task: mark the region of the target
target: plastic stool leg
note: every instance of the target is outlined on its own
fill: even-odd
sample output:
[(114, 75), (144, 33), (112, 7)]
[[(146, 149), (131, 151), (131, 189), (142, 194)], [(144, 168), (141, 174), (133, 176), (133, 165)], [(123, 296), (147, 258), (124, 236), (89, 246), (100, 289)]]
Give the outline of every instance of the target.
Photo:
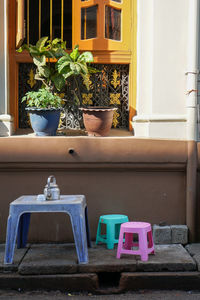
[(116, 224), (115, 227), (115, 239), (119, 239), (120, 229), (121, 224)]
[(107, 249), (112, 249), (114, 248), (115, 232), (115, 224), (111, 223), (109, 224), (107, 224)]
[(6, 243), (5, 252), (4, 263), (7, 264), (12, 264), (14, 255), (15, 245), (16, 240), (19, 221), (19, 215), (15, 215), (9, 215), (7, 225)]
[(99, 219), (99, 221), (97, 230), (96, 239), (96, 244), (98, 244), (100, 235), (101, 233), (101, 223)]
[(88, 210), (86, 205), (85, 210), (85, 220), (86, 228), (87, 240), (87, 244), (89, 248), (91, 248), (91, 244), (90, 231), (89, 227), (88, 214)]
[(19, 222), (17, 238), (17, 248), (22, 248), (26, 247), (26, 246), (28, 235), (30, 220), (31, 213), (25, 213), (21, 215)]
[(76, 248), (78, 259), (79, 263), (86, 263), (88, 262), (88, 258), (87, 239), (85, 222), (85, 209), (80, 209), (82, 210), (81, 212), (79, 207), (76, 208), (74, 207), (70, 214), (71, 218), (72, 227), (73, 231)]
[[(148, 247), (151, 248), (153, 247), (154, 249), (153, 239), (152, 235), (152, 231), (148, 231), (150, 232), (147, 232), (148, 239), (149, 243), (148, 242)], [(154, 250), (150, 253), (153, 254), (154, 254)]]
[(148, 257), (147, 246), (148, 248), (147, 239), (147, 234), (143, 229), (139, 234), (139, 244), (140, 252), (141, 260), (144, 261), (148, 261)]
[(133, 233), (127, 233), (126, 231), (125, 235), (125, 239), (124, 248), (128, 250), (132, 250), (131, 249), (133, 245)]
[(123, 245), (123, 238), (124, 232), (122, 228), (120, 231), (120, 232), (118, 244), (117, 252), (117, 256), (115, 256), (119, 259), (120, 259), (122, 247)]

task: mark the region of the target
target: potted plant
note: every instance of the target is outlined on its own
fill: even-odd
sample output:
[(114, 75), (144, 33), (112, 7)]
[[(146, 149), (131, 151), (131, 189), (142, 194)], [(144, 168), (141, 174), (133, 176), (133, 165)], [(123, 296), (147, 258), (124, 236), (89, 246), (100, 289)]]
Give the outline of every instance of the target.
[[(77, 80), (76, 77), (80, 75), (83, 77), (90, 72), (96, 72), (96, 70), (92, 68), (88, 69), (87, 63), (93, 62), (93, 56), (91, 52), (83, 52), (81, 55), (76, 45), (69, 55), (66, 51), (66, 42), (56, 38), (52, 41), (48, 40), (48, 37), (42, 37), (34, 46), (24, 44), (17, 52), (22, 52), (23, 50), (27, 50), (31, 56), (36, 67), (36, 72), (35, 79), (42, 81), (42, 88), (36, 92), (29, 92), (23, 97), (22, 101), (27, 101), (27, 109), (29, 112), (31, 124), (33, 129), (36, 133), (36, 135), (55, 135), (59, 122), (60, 117), (61, 103), (63, 100), (59, 99), (58, 93), (61, 92), (65, 85), (68, 78), (73, 76), (76, 83), (77, 88), (72, 91), (73, 95), (73, 101), (76, 105), (80, 105), (81, 98)], [(41, 128), (38, 127), (41, 120)], [(37, 125), (37, 126), (33, 124), (33, 120)]]
[[(76, 77), (77, 75), (81, 75), (84, 80), (88, 73), (95, 73), (100, 71), (87, 65), (87, 63), (93, 62), (93, 56), (91, 52), (83, 52), (81, 55), (77, 45), (74, 49), (70, 55), (66, 55), (59, 59), (56, 65), (57, 71), (58, 69), (59, 74), (63, 75), (67, 78), (73, 76), (76, 84), (76, 88), (72, 92), (74, 96), (75, 101), (77, 105), (82, 106), (81, 95)], [(82, 107), (78, 108), (83, 112), (83, 119), (84, 125), (89, 136), (107, 136), (112, 125), (113, 115), (114, 112), (117, 108), (110, 107), (90, 106), (88, 107)], [(89, 82), (86, 80), (83, 81), (87, 84)], [(88, 91), (90, 86), (87, 86)]]
[[(71, 53), (66, 53), (66, 43), (57, 38), (51, 41), (47, 37), (43, 37), (34, 45), (29, 45), (25, 44), (17, 51), (20, 52), (27, 50), (31, 56), (36, 67), (36, 72), (35, 79), (42, 81), (42, 87), (39, 91), (26, 93), (22, 100), (27, 102), (27, 106), (26, 111), (28, 109), (32, 128), (37, 135), (43, 136), (50, 135), (55, 135), (59, 122), (60, 116), (61, 104), (64, 99), (59, 98), (59, 92), (61, 92), (65, 85), (68, 78), (73, 76), (76, 86), (76, 88), (70, 92), (72, 92), (72, 102), (78, 106), (82, 106), (80, 89), (76, 76), (82, 76), (84, 80), (88, 73), (95, 73), (100, 71), (88, 65), (90, 63), (94, 61), (92, 53), (88, 51), (81, 53), (80, 54), (78, 45), (75, 46)], [(114, 108), (98, 107), (81, 108), (79, 109), (83, 111), (83, 118), (84, 124), (89, 135), (103, 136), (108, 134), (109, 129), (111, 128)], [(88, 125), (88, 118), (93, 123)], [(84, 81), (88, 90), (87, 80)], [(108, 121), (108, 125), (104, 123)], [(39, 128), (39, 123), (42, 126)], [(70, 102), (69, 99), (66, 101)]]
[(47, 37), (43, 37), (34, 45), (29, 45), (25, 44), (16, 51), (21, 52), (24, 50), (28, 51), (33, 60), (36, 67), (36, 72), (35, 79), (42, 81), (42, 87), (37, 91), (32, 91), (27, 93), (21, 100), (27, 102), (27, 107), (26, 109), (29, 113), (31, 125), (33, 129), (37, 136), (47, 136), (56, 135), (56, 131), (58, 127), (62, 105), (61, 106), (62, 99), (58, 96), (58, 92), (64, 87), (65, 83), (65, 78), (63, 75), (59, 74), (55, 67), (55, 63), (51, 63), (52, 59), (56, 60), (65, 55), (66, 43), (59, 39), (55, 39), (51, 41)]
[(57, 94), (53, 94), (48, 88), (42, 88), (37, 91), (30, 91), (22, 98), (22, 102), (26, 101), (27, 105), (26, 109), (29, 113), (29, 116), (32, 128), (37, 136), (52, 136), (56, 135), (56, 130), (57, 130), (60, 118), (61, 104), (62, 100)]

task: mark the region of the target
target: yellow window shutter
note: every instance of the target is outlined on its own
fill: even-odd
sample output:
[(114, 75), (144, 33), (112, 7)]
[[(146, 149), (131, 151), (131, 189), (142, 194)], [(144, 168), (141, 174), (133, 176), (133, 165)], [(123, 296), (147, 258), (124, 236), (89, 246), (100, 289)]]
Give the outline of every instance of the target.
[(78, 44), (81, 50), (106, 50), (110, 51), (115, 50), (122, 50), (126, 51), (130, 50), (131, 46), (130, 40), (131, 24), (131, 5), (130, 0), (73, 0), (73, 45)]
[(24, 26), (24, 0), (16, 0), (16, 8), (17, 12), (16, 17), (17, 15), (16, 23), (17, 21), (16, 26), (17, 30), (16, 31), (16, 48), (20, 47), (25, 37)]

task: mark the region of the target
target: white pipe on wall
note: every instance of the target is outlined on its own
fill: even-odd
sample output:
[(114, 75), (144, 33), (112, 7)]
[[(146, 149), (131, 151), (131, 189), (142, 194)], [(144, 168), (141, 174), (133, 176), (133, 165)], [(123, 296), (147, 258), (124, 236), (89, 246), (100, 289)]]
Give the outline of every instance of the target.
[(186, 106), (187, 110), (187, 140), (197, 140), (197, 86), (198, 64), (198, 41), (199, 29), (198, 25), (199, 17), (199, 0), (188, 0), (189, 6), (188, 30), (188, 50), (187, 73), (186, 71), (187, 79), (187, 102)]

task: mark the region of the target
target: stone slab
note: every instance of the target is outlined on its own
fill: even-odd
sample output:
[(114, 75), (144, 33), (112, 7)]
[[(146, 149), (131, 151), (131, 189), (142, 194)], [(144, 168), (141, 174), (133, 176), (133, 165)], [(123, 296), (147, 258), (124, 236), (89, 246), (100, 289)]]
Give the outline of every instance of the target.
[(14, 259), (12, 264), (4, 264), (5, 246), (5, 244), (0, 244), (0, 272), (16, 272), (18, 269), (18, 265), (19, 265), (21, 261), (28, 249), (28, 247), (19, 249), (15, 248), (14, 257)]
[[(119, 290), (122, 292), (129, 290), (143, 290), (147, 289), (154, 290), (152, 289), (159, 290), (163, 289), (166, 290), (171, 289), (178, 290), (199, 290), (200, 282), (200, 272), (136, 272), (134, 273), (129, 272), (121, 274), (119, 286)], [(148, 299), (144, 293), (144, 298), (142, 297), (141, 299)], [(178, 294), (177, 297), (171, 299), (179, 298), (177, 299), (181, 299)], [(162, 297), (160, 299), (166, 299)], [(157, 297), (155, 299), (159, 299), (157, 298)]]
[(193, 258), (195, 261), (196, 262), (198, 271), (200, 271), (200, 254), (197, 254), (193, 256)]
[(150, 271), (154, 272), (163, 271), (192, 271), (196, 270), (196, 263), (183, 246), (179, 244), (175, 245), (171, 244), (169, 245), (156, 245), (155, 248), (155, 255), (149, 255), (149, 260), (146, 262), (141, 261), (139, 256), (136, 258), (138, 258), (137, 263), (137, 270), (140, 271)]
[(200, 270), (200, 243), (195, 243), (191, 244), (186, 245), (185, 249), (186, 247), (186, 249), (193, 258), (197, 265), (197, 268), (199, 272)]
[(84, 264), (78, 266), (78, 272), (90, 273), (109, 272), (116, 272), (129, 271), (131, 272), (136, 271), (136, 260), (135, 256), (131, 255), (127, 255), (122, 257), (119, 259), (116, 258), (117, 250), (117, 245), (115, 245), (115, 248), (111, 250), (107, 249), (105, 245), (97, 245), (93, 244), (91, 249), (90, 247), (88, 251), (89, 257), (89, 262), (90, 263), (82, 265)]
[(184, 245), (188, 243), (188, 227), (185, 225), (171, 225), (171, 232), (172, 244), (182, 244)]
[(198, 255), (200, 255), (200, 243), (192, 243), (194, 244), (189, 244), (185, 246), (185, 249), (189, 252), (191, 256)]
[(74, 244), (35, 244), (30, 247), (28, 252), (19, 267), (19, 273), (23, 275), (30, 275), (51, 274), (56, 274), (77, 273), (77, 259), (76, 250)]
[(163, 226), (153, 225), (153, 236), (154, 244), (171, 244), (171, 227), (169, 226)]
[(73, 291), (82, 292), (80, 291), (95, 292), (98, 288), (98, 276), (95, 274), (70, 274), (48, 275), (37, 275), (39, 276), (31, 275), (20, 275), (16, 273), (11, 274), (0, 274), (0, 289), (6, 289), (27, 290), (59, 290), (67, 292)]

